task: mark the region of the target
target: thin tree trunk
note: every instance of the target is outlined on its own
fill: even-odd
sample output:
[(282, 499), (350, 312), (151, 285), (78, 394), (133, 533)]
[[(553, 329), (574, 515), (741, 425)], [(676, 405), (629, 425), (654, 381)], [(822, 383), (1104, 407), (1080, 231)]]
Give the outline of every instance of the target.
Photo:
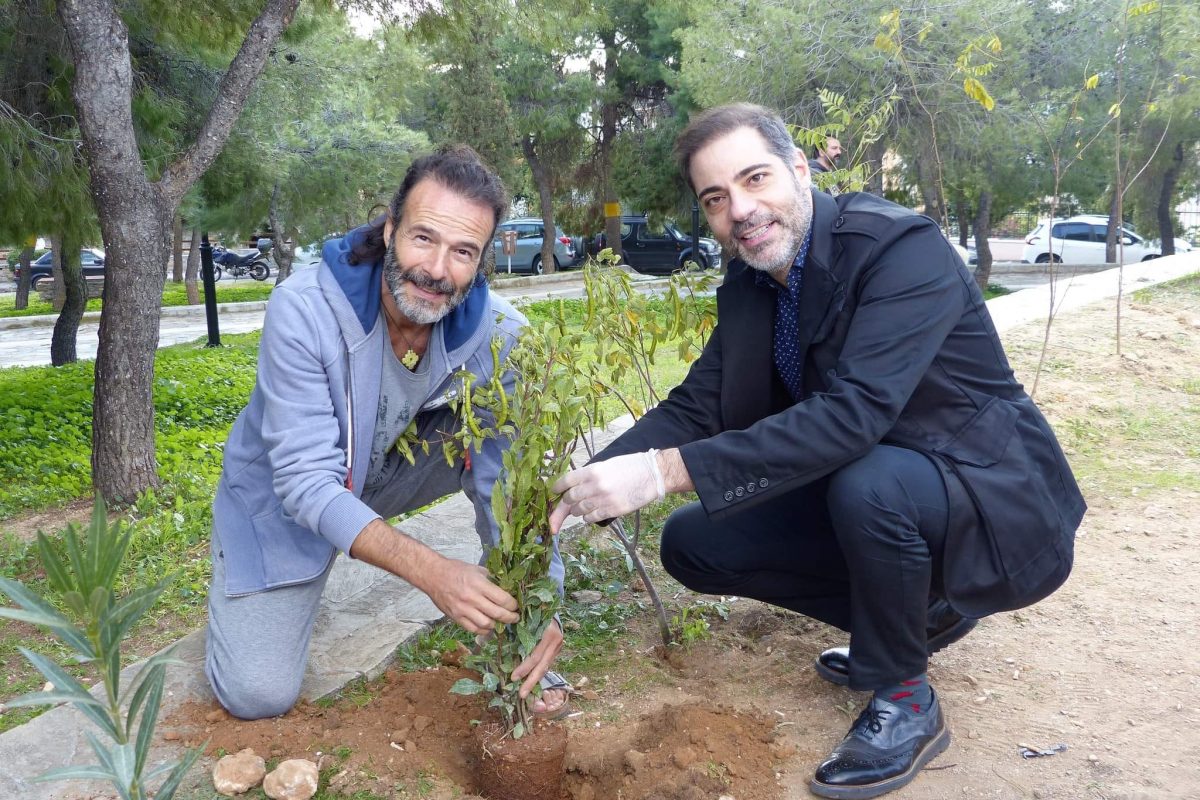
[[(601, 132), (599, 146), (599, 170), (601, 182), (601, 196), (605, 206), (615, 205), (619, 202), (612, 182), (612, 153), (616, 135), (618, 112), (616, 99), (610, 99), (603, 104), (601, 110)], [(617, 52), (614, 31), (605, 31), (602, 36), (605, 52), (605, 87), (616, 86), (617, 73)], [(605, 231), (606, 245), (617, 255), (621, 255), (621, 223), (620, 216), (610, 216), (605, 211)]]
[(976, 215), (973, 224), (977, 255), (977, 263), (974, 275), (977, 284), (982, 292), (987, 290), (993, 261), (989, 240), (991, 229), (990, 215), (991, 211), (992, 195), (991, 190), (983, 190), (980, 194)]
[(527, 134), (521, 141), (522, 150), (530, 169), (531, 174), (538, 191), (544, 234), (541, 255), (543, 273), (550, 274), (556, 271), (554, 255), (556, 241), (556, 232), (552, 204), (552, 189), (550, 177), (537, 155), (532, 134)]
[(883, 161), (887, 151), (887, 144), (885, 140), (881, 139), (869, 145), (867, 151), (868, 177), (864, 190), (870, 193), (882, 197), (884, 193)]
[(924, 206), (924, 214), (934, 220), (940, 227), (944, 225), (945, 215), (941, 202), (941, 197), (937, 187), (936, 173), (937, 165), (932, 162), (932, 156), (923, 155), (916, 157), (915, 164), (918, 182), (918, 188), (921, 194)]
[(182, 219), (180, 215), (176, 214), (174, 218), (173, 227), (172, 273), (172, 282), (177, 284), (183, 281), (183, 269), (182, 242), (183, 236)]
[(80, 255), (81, 241), (70, 232), (65, 232), (55, 237), (57, 249), (61, 266), (61, 282), (64, 292), (64, 303), (53, 328), (51, 347), (51, 362), (53, 366), (60, 366), (77, 361), (77, 340), (78, 328), (86, 307), (87, 299), (86, 279), (83, 274)]
[(49, 236), (51, 248), (52, 308), (57, 312), (62, 310), (66, 299), (62, 269), (62, 243), (61, 236), (56, 233)]
[(1184, 165), (1184, 150), (1182, 142), (1177, 142), (1170, 161), (1163, 175), (1156, 211), (1162, 256), (1175, 255), (1174, 230), (1172, 211), (1178, 179)]
[(269, 224), (272, 232), (274, 257), (277, 269), (275, 285), (282, 283), (292, 272), (294, 252), (287, 244), (287, 238), (285, 226), (282, 221), (279, 206), (280, 185), (276, 183), (273, 188), (269, 209)]
[(186, 263), (184, 279), (188, 305), (199, 305), (201, 301), (198, 280), (200, 265), (200, 254), (201, 232), (198, 228), (192, 228), (190, 246)]
[(1117, 263), (1117, 238), (1121, 229), (1120, 205), (1119, 201), (1121, 190), (1119, 186), (1115, 189), (1110, 205), (1109, 217), (1106, 230), (1106, 240), (1105, 257), (1106, 263)]
[(33, 251), (32, 247), (26, 247), (21, 252), (18, 258), (18, 262), (20, 266), (20, 277), (17, 282), (17, 287), (15, 299), (15, 309), (22, 310), (28, 307), (29, 295), (32, 281), (31, 266)]
[(966, 248), (968, 244), (970, 225), (969, 221), (970, 209), (965, 196), (961, 193), (956, 193), (955, 202), (955, 209), (958, 226), (958, 237), (960, 246)]

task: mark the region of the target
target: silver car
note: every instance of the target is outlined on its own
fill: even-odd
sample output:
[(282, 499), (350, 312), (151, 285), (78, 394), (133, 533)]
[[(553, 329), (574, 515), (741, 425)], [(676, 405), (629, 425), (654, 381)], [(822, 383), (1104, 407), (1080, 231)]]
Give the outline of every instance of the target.
[[(509, 220), (499, 225), (493, 243), (497, 272), (525, 272), (536, 274), (543, 274), (542, 255), (543, 235), (544, 227), (540, 218), (519, 218)], [(565, 266), (573, 265), (576, 261), (576, 251), (571, 239), (563, 234), (561, 229), (556, 228), (554, 247), (554, 267), (556, 271)], [(501, 235), (505, 231), (516, 231), (515, 253), (510, 256), (504, 254)]]

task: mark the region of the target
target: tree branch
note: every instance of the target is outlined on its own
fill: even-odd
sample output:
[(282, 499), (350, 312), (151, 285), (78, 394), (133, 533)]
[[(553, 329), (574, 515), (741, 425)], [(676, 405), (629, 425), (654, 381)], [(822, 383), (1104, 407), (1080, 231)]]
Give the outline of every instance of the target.
[(290, 22), (300, 0), (268, 0), (264, 9), (251, 25), (239, 51), (219, 83), (216, 98), (193, 145), (165, 171), (161, 180), (164, 193), (177, 203), (220, 153), (266, 62), (272, 48)]

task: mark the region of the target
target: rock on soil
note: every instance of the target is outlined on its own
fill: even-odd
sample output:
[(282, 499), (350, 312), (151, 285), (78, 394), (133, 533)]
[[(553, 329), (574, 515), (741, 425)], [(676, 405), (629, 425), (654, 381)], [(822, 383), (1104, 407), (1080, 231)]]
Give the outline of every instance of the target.
[(266, 772), (264, 759), (255, 754), (253, 750), (246, 748), (232, 755), (227, 755), (218, 760), (213, 770), (212, 776), (215, 790), (219, 793), (226, 796), (241, 794), (257, 786), (263, 779)]
[(291, 759), (283, 762), (267, 776), (263, 784), (264, 791), (271, 800), (308, 800), (317, 792), (319, 778), (319, 773), (316, 763), (302, 759)]

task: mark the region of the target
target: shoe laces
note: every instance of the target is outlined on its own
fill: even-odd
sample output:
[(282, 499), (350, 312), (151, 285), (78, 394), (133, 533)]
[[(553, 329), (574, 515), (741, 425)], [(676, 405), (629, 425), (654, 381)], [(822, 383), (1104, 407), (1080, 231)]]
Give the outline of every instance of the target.
[(868, 729), (872, 735), (881, 733), (885, 716), (890, 715), (893, 711), (873, 701), (867, 704), (856, 721), (854, 728), (865, 733)]

